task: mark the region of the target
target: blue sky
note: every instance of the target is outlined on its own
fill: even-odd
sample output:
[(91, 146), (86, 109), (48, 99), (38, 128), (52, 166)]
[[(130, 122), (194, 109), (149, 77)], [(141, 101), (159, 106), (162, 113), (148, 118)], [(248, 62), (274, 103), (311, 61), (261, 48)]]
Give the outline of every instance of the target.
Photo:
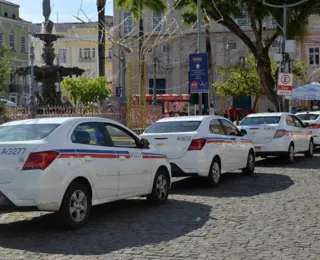
[[(73, 16), (77, 16), (82, 2), (82, 9), (89, 18), (93, 20), (97, 20), (96, 0), (51, 0), (51, 18), (50, 18), (53, 22), (57, 22), (57, 18), (59, 22), (70, 22), (79, 21)], [(20, 5), (20, 17), (25, 20), (37, 23), (43, 22), (44, 19), (42, 15), (42, 0), (8, 0), (14, 3)], [(112, 0), (107, 0), (106, 14), (111, 15), (113, 11), (113, 7)], [(81, 11), (78, 16), (85, 21), (89, 21)]]

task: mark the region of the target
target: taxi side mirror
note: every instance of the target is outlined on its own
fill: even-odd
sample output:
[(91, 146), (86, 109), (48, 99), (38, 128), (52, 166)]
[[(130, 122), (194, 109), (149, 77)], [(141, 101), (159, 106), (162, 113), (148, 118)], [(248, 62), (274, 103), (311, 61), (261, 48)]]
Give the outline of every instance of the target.
[(150, 145), (149, 141), (146, 139), (142, 138), (140, 141), (141, 147), (141, 149), (149, 149), (149, 145)]
[(247, 135), (247, 131), (243, 129), (240, 130), (242, 136), (243, 136)]

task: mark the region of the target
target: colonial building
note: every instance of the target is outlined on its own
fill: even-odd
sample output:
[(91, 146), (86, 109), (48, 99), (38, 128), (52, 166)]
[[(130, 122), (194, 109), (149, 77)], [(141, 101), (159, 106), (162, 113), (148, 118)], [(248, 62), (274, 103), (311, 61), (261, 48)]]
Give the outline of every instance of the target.
[[(144, 14), (144, 28), (146, 35), (146, 40), (144, 44), (146, 48), (147, 76), (147, 92), (152, 93), (153, 79), (156, 78), (156, 87), (159, 94), (165, 93), (169, 94), (174, 93), (188, 93), (189, 89), (188, 86), (189, 54), (197, 51), (197, 25), (186, 25), (182, 23), (181, 12), (176, 10), (171, 10), (164, 14), (156, 14), (147, 9)], [(114, 45), (114, 51), (121, 59), (115, 58), (113, 61), (113, 68), (120, 71), (120, 76), (114, 82), (113, 89), (124, 87), (124, 83), (129, 81), (124, 62), (125, 60), (127, 65), (129, 60), (138, 60), (138, 25), (133, 19), (129, 11), (119, 10), (114, 4), (114, 18), (115, 38), (119, 40), (121, 44)], [(240, 57), (247, 55), (248, 49), (245, 45), (239, 38), (224, 27), (212, 21), (211, 26), (211, 33), (212, 59), (214, 68), (221, 65), (233, 64), (239, 62)], [(309, 37), (305, 44), (300, 45), (296, 45), (295, 52), (290, 54), (293, 59), (304, 59), (310, 61), (315, 66), (319, 66), (319, 45), (315, 40), (320, 34), (320, 21), (319, 17), (311, 17), (309, 25)], [(212, 91), (209, 96), (209, 102), (214, 103), (215, 107), (217, 111), (224, 111), (233, 103), (248, 103), (249, 108), (253, 103), (253, 98), (234, 99), (231, 97), (221, 97), (217, 95)], [(235, 20), (248, 35), (254, 39), (254, 35), (250, 26), (247, 11), (243, 10), (243, 15)], [(276, 28), (276, 21), (271, 18), (266, 20), (263, 26), (266, 35), (274, 32)], [(274, 42), (270, 51), (270, 56), (279, 52), (281, 38)], [(260, 106), (260, 110), (265, 111), (273, 105), (263, 96)], [(202, 22), (201, 52), (205, 52), (204, 24)], [(213, 82), (220, 80), (216, 72), (212, 77)], [(173, 7), (173, 0), (168, 1), (169, 9)], [(138, 88), (134, 88), (134, 93), (138, 94)], [(206, 96), (204, 102), (208, 102)], [(310, 42), (311, 38), (313, 43)]]
[[(54, 23), (54, 33), (65, 36), (54, 43), (55, 52), (56, 56), (55, 63), (67, 67), (78, 67), (86, 71), (82, 76), (91, 77), (98, 77), (99, 73), (98, 58), (98, 22), (85, 23), (77, 22), (73, 23)], [(32, 37), (32, 33), (41, 32), (42, 24), (33, 24), (30, 28), (30, 40), (35, 49), (35, 58), (34, 65), (40, 66), (43, 65), (42, 54), (43, 42), (36, 38)], [(113, 82), (112, 63), (113, 54), (112, 51), (112, 43), (108, 40), (110, 36), (106, 36), (106, 44), (105, 75), (109, 82)], [(107, 27), (111, 27), (113, 24), (113, 16), (106, 16), (106, 23)]]
[[(28, 50), (29, 46), (28, 37), (28, 27), (32, 24), (20, 18), (19, 11), (20, 6), (8, 1), (4, 0), (0, 0), (0, 43), (10, 48), (10, 55), (14, 60), (12, 70), (13, 72), (15, 68), (22, 66), (28, 66)], [(24, 92), (20, 83), (19, 79), (16, 79), (14, 73), (11, 73), (9, 78), (5, 85), (7, 87), (4, 92), (0, 94), (2, 96), (9, 99), (14, 102), (19, 103), (20, 93)]]

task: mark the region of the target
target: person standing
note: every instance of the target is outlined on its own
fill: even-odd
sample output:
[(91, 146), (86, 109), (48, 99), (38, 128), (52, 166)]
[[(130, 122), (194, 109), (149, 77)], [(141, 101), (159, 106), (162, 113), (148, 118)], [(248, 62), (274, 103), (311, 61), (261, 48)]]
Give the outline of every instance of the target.
[(236, 113), (236, 109), (231, 105), (228, 111), (228, 116), (230, 121), (233, 122), (235, 121)]
[(213, 104), (211, 103), (209, 110), (209, 115), (215, 115), (215, 109)]

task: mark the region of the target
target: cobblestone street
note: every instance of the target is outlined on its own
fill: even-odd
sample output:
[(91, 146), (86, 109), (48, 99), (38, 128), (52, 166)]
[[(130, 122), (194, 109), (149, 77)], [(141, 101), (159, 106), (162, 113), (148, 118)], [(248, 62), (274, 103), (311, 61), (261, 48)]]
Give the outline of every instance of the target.
[(150, 208), (144, 199), (129, 200), (98, 207), (94, 209), (88, 226), (75, 232), (58, 232), (52, 221), (54, 217), (51, 213), (46, 215), (38, 213), (13, 213), (0, 215), (0, 259), (163, 259), (277, 259), (320, 259), (320, 209), (319, 205), (320, 191), (320, 158), (319, 154), (311, 160), (298, 155), (294, 165), (283, 165), (280, 159), (269, 159), (258, 162), (256, 173), (253, 177), (245, 177), (238, 173), (232, 173), (223, 176), (220, 186), (213, 189), (206, 188), (205, 182), (200, 179), (183, 179), (175, 181), (169, 202), (165, 206)]

